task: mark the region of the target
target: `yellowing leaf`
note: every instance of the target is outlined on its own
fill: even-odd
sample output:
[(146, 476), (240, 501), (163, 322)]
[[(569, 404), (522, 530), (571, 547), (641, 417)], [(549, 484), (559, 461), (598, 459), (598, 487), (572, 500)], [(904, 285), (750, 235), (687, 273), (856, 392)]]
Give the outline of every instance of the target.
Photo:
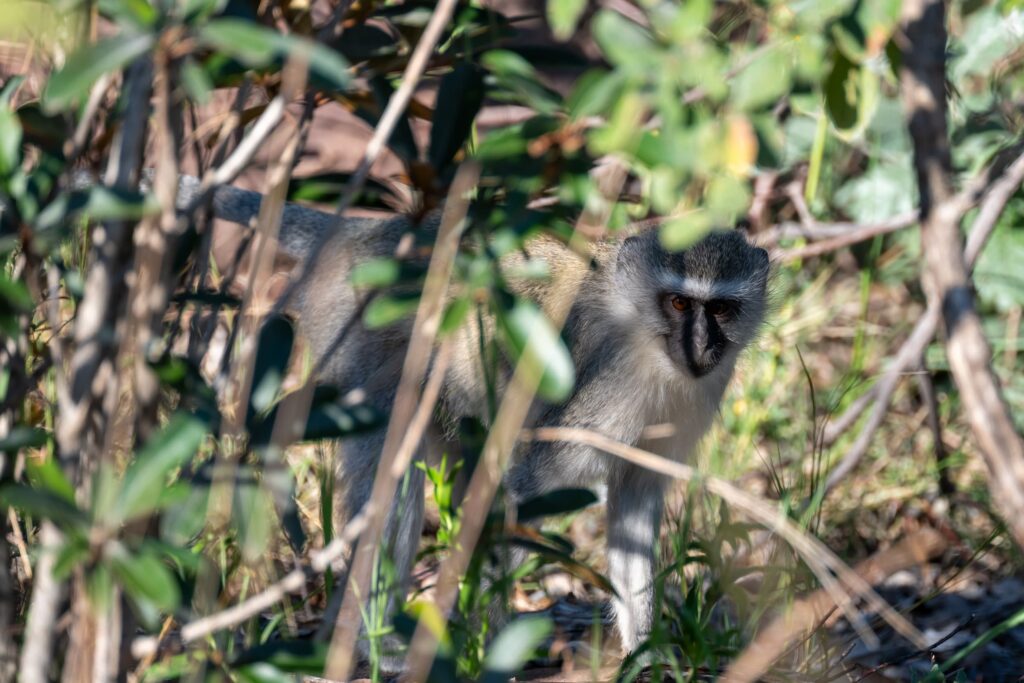
[(727, 171), (734, 175), (741, 177), (748, 176), (757, 156), (758, 146), (757, 138), (753, 127), (748, 119), (743, 116), (733, 116), (728, 119), (723, 155), (723, 163)]

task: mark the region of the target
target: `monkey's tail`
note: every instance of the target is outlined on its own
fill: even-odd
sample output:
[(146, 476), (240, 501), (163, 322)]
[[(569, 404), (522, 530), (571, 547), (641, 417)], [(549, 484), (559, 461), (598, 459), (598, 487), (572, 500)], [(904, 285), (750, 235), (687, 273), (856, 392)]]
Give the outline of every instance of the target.
[[(333, 230), (344, 229), (351, 224), (362, 223), (365, 219), (345, 218), (292, 203), (285, 203), (278, 239), (280, 247), (285, 253), (299, 260), (306, 258), (315, 244), (321, 243), (321, 237)], [(263, 197), (260, 193), (231, 186), (222, 186), (213, 194), (212, 205), (213, 214), (216, 218), (253, 228)], [(180, 175), (176, 207), (181, 211), (188, 207), (200, 196), (200, 179), (189, 175)], [(87, 190), (97, 182), (89, 171), (79, 170), (72, 173), (71, 190)], [(153, 174), (152, 169), (148, 169), (143, 173), (142, 188), (147, 191), (151, 185)], [(6, 200), (0, 195), (0, 215), (5, 210)]]

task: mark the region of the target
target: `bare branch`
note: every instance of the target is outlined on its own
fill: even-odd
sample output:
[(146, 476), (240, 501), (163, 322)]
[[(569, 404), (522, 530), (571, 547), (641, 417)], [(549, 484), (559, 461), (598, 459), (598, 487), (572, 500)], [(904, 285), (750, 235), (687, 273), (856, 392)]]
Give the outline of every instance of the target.
[[(951, 195), (951, 167), (946, 119), (945, 76), (946, 20), (943, 0), (908, 0), (903, 4), (901, 50), (904, 57), (900, 75), (902, 101), (912, 139), (922, 205), (922, 239), (925, 264), (922, 280), (930, 305), (941, 311), (945, 326), (947, 356), (970, 424), (987, 466), (994, 502), (1010, 528), (1019, 547), (1024, 547), (1024, 442), (1017, 433), (997, 379), (991, 367), (991, 350), (974, 307), (968, 270), (960, 240), (959, 225), (963, 211), (959, 198)], [(995, 224), (999, 211), (985, 211), (983, 220)], [(998, 188), (1008, 198), (1013, 188)]]
[(917, 224), (917, 211), (912, 211), (899, 214), (888, 219), (877, 223), (859, 225), (855, 224), (851, 225), (849, 230), (803, 247), (784, 251), (779, 258), (785, 262), (818, 256), (871, 239), (877, 236), (891, 233)]

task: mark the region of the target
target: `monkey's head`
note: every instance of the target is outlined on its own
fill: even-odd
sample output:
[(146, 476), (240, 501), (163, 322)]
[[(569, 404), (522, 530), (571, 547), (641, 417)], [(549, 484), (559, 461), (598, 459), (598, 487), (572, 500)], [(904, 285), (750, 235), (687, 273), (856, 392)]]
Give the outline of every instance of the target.
[(662, 349), (679, 372), (694, 378), (710, 375), (718, 368), (730, 368), (737, 354), (754, 338), (763, 319), (767, 305), (767, 286), (770, 267), (767, 252), (748, 243), (743, 234), (736, 230), (714, 231), (684, 251), (670, 252), (661, 245), (656, 229), (626, 239), (619, 249), (614, 280), (616, 292), (629, 302), (632, 331), (657, 349)]

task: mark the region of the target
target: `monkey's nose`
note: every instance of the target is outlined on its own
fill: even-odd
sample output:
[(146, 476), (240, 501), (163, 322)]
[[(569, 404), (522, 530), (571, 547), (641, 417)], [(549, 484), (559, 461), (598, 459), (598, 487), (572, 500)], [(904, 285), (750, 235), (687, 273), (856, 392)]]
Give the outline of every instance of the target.
[(701, 377), (712, 371), (718, 364), (720, 360), (720, 354), (717, 349), (711, 348), (706, 348), (698, 352), (688, 355), (688, 364), (690, 372), (696, 377)]

